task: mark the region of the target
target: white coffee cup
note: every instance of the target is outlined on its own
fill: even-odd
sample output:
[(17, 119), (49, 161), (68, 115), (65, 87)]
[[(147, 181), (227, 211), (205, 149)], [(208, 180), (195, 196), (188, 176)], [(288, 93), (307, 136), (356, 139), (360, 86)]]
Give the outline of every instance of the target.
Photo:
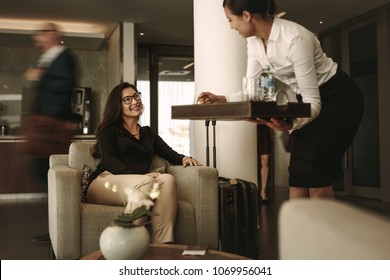
[(287, 94), (284, 90), (278, 90), (275, 94), (273, 98), (273, 101), (275, 101), (277, 105), (282, 106), (282, 105), (286, 105), (289, 101), (289, 98)]

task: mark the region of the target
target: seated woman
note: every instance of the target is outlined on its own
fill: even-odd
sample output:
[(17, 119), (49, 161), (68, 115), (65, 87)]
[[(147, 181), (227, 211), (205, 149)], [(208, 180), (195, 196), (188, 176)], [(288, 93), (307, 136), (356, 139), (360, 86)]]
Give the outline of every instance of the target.
[[(158, 214), (151, 217), (152, 243), (168, 243), (174, 241), (174, 228), (176, 216), (176, 184), (173, 175), (150, 171), (150, 167), (153, 157), (157, 155), (174, 165), (193, 166), (201, 165), (197, 160), (180, 154), (175, 151), (155, 132), (148, 126), (140, 126), (139, 118), (143, 111), (141, 96), (134, 85), (125, 82), (114, 87), (108, 98), (102, 120), (96, 131), (96, 144), (92, 147), (91, 154), (95, 159), (99, 157), (100, 161), (96, 169), (90, 176), (90, 182), (87, 192), (87, 199), (89, 203), (112, 205), (125, 205), (121, 197), (126, 197), (123, 188), (127, 186), (132, 186), (149, 189), (156, 181), (160, 186), (160, 195), (154, 202), (153, 211)], [(104, 187), (106, 183), (117, 185), (119, 194)]]

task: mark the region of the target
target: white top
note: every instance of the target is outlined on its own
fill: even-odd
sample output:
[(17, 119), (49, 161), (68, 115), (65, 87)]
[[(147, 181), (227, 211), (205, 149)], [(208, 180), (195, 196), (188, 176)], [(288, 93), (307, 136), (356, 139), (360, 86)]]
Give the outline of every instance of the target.
[(319, 42), (315, 35), (307, 29), (296, 23), (275, 17), (267, 45), (267, 52), (266, 52), (261, 38), (253, 36), (247, 39), (247, 77), (257, 77), (267, 65), (277, 79), (289, 85), (296, 93), (301, 94), (303, 102), (311, 103), (311, 118), (300, 118), (293, 120), (293, 130), (300, 128), (308, 123), (319, 115), (321, 108), (321, 103), (319, 87), (336, 74), (337, 64), (323, 52)]

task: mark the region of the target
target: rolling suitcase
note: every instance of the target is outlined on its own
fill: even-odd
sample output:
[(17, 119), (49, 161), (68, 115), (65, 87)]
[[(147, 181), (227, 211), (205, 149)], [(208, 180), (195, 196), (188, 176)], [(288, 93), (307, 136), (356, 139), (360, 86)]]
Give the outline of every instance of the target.
[[(242, 179), (234, 179), (219, 177), (219, 237), (219, 250), (229, 252), (253, 258), (258, 258), (258, 239), (259, 231), (258, 208), (258, 189), (256, 184)], [(209, 130), (210, 120), (205, 120), (206, 132), (206, 165), (210, 166), (209, 139)], [(216, 120), (211, 121), (213, 129), (213, 167), (216, 168), (216, 161), (215, 130)]]
[(237, 254), (253, 258), (258, 258), (258, 237), (259, 233), (258, 212), (258, 192), (256, 184), (240, 179), (232, 179), (220, 177), (219, 180), (219, 222), (220, 250)]

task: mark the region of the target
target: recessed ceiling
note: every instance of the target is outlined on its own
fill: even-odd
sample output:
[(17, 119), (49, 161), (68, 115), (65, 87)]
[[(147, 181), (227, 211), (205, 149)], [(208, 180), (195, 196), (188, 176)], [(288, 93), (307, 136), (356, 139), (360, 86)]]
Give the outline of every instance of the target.
[[(68, 0), (1, 0), (0, 19), (4, 19), (27, 20), (79, 23), (87, 23), (95, 26), (100, 29), (97, 33), (103, 34), (107, 39), (118, 22), (136, 22), (136, 31), (146, 34), (138, 38), (139, 43), (152, 44), (177, 45), (193, 46), (193, 4), (193, 0), (84, 0), (80, 1)], [(342, 22), (389, 3), (389, 0), (373, 0), (367, 1), (341, 0), (278, 0), (279, 11), (288, 12), (284, 17), (302, 24), (312, 31), (316, 33), (336, 25)], [(0, 45), (7, 44), (21, 36), (12, 37), (1, 32), (0, 39)], [(222, 0), (215, 0), (221, 2), (221, 13), (223, 13)]]

